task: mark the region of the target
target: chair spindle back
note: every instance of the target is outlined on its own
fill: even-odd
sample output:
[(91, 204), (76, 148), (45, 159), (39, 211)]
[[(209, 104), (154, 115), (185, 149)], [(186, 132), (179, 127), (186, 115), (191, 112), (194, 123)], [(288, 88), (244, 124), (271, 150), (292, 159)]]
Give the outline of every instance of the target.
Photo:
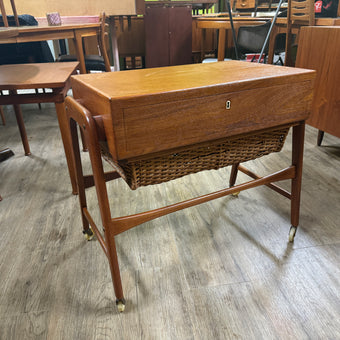
[[(5, 7), (4, 2), (3, 0), (0, 0), (0, 7), (3, 20), (5, 28), (6, 27), (10, 26), (9, 25), (8, 21)], [(19, 21), (14, 0), (10, 0), (13, 14), (16, 25), (17, 26), (19, 26)]]

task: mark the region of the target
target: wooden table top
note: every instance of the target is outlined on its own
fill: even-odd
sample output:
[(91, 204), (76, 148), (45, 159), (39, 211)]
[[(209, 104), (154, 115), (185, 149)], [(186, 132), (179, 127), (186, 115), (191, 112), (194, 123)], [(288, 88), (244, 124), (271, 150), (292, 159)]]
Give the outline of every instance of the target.
[(24, 64), (0, 65), (0, 89), (3, 90), (27, 89), (44, 88), (56, 88), (63, 87), (70, 76), (74, 72), (78, 66), (79, 62), (69, 62), (65, 63), (38, 63)]
[(116, 159), (122, 160), (177, 148), (268, 128), (306, 119), (308, 115), (308, 107), (311, 96), (312, 80), (315, 75), (315, 71), (238, 61), (228, 61), (204, 64), (193, 64), (159, 68), (155, 68), (96, 74), (85, 74), (71, 77), (71, 81), (74, 97), (81, 100), (83, 105), (95, 116), (101, 116), (111, 155)]
[(21, 26), (17, 27), (17, 28), (19, 32), (38, 31), (44, 30), (45, 31), (60, 31), (72, 29), (87, 28), (99, 27), (100, 26), (100, 22), (95, 22), (83, 23), (76, 22), (74, 23), (66, 23), (61, 25), (55, 26), (50, 26), (46, 23), (39, 23), (39, 25), (33, 26)]
[(3, 27), (0, 28), (0, 43), (13, 43), (33, 41), (54, 40), (59, 39), (74, 38), (74, 31), (84, 31), (88, 30), (91, 31), (88, 35), (95, 35), (100, 27), (100, 22), (81, 23), (77, 23), (71, 23), (63, 24), (59, 26), (50, 26), (46, 23), (41, 23), (36, 26)]
[(225, 62), (198, 64), (194, 64), (166, 67), (124, 71), (107, 73), (87, 74), (73, 76), (72, 79), (113, 100), (123, 98), (141, 97), (164, 93), (171, 93), (175, 95), (179, 92), (187, 91), (204, 88), (205, 95), (208, 95), (210, 87), (214, 87), (214, 93), (216, 93), (216, 86), (228, 85), (233, 88), (245, 88), (247, 83), (252, 82), (252, 84), (261, 83), (271, 77), (271, 84), (289, 82), (290, 77), (303, 77), (309, 72), (303, 69), (280, 67), (255, 63), (250, 63), (239, 61), (227, 61)]
[(0, 39), (9, 38), (17, 36), (19, 33), (18, 34), (18, 29), (15, 27), (0, 27)]

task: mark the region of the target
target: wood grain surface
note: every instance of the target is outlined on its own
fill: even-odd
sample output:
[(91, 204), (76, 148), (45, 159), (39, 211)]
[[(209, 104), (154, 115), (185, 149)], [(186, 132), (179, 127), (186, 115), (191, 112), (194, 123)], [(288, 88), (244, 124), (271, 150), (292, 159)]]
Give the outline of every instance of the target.
[(0, 68), (0, 84), (1, 90), (8, 90), (46, 88), (52, 88), (63, 87), (70, 76), (74, 72), (78, 65), (78, 62), (72, 62), (68, 63), (54, 63), (52, 68), (50, 63), (35, 63), (23, 64), (1, 65)]

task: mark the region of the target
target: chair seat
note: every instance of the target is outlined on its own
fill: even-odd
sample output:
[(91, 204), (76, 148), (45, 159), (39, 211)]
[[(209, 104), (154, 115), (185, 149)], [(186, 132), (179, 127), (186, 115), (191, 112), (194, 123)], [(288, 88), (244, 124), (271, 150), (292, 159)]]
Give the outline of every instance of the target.
[[(97, 71), (105, 71), (105, 66), (104, 59), (102, 56), (96, 55), (86, 55), (85, 58), (85, 62), (86, 70), (88, 71), (92, 70)], [(55, 60), (58, 62), (66, 62), (77, 61), (77, 57), (74, 55), (61, 55)]]

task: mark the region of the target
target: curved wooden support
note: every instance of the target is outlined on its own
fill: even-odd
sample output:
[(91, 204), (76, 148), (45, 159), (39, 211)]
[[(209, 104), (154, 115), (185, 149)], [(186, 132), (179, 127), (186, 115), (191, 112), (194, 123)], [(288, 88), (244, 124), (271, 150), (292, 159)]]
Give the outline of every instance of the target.
[[(110, 231), (111, 216), (105, 179), (95, 122), (89, 111), (71, 97), (67, 97), (65, 101), (67, 116), (70, 121), (71, 134), (72, 140), (72, 146), (74, 154), (77, 178), (78, 190), (83, 222), (83, 227), (85, 231), (88, 227), (89, 221), (109, 261), (110, 269), (115, 293), (117, 300), (124, 300), (118, 260), (116, 249), (115, 240)], [(82, 170), (76, 122), (83, 131), (88, 149), (92, 167), (94, 181), (105, 235), (105, 239), (103, 238), (87, 210), (84, 179)]]

